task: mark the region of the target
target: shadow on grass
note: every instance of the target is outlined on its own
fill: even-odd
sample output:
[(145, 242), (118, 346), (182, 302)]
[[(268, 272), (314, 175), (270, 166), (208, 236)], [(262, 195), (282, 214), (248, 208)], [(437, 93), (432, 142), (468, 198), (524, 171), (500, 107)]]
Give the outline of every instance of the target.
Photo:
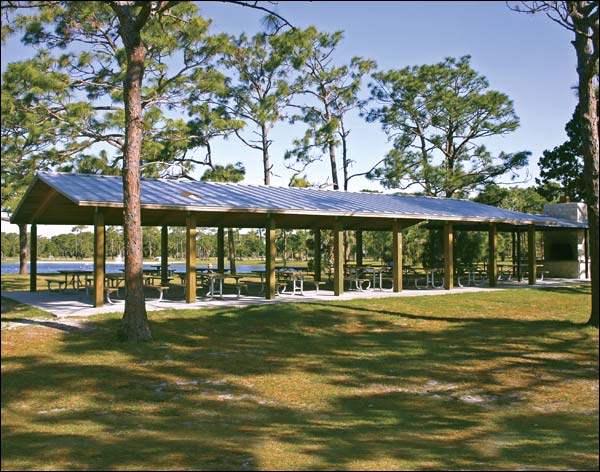
[(16, 323), (24, 325), (36, 326), (40, 326), (70, 333), (74, 332), (85, 331), (89, 331), (90, 328), (83, 326), (78, 326), (59, 322), (47, 321), (36, 319), (21, 318), (15, 317), (16, 318), (3, 317), (1, 321), (11, 323)]
[[(468, 319), (449, 316), (433, 317), (393, 311), (383, 312), (355, 305), (307, 303), (200, 311), (150, 313), (156, 342), (145, 344), (119, 344), (114, 339), (118, 318), (96, 321), (94, 332), (66, 334), (53, 355), (16, 355), (3, 359), (2, 394), (3, 411), (15, 411), (23, 399), (39, 397), (55, 407), (51, 411), (19, 409), (22, 426), (15, 417), (2, 423), (2, 464), (35, 468), (46, 462), (63, 468), (123, 469), (127, 468), (240, 470), (277, 468), (356, 469), (373, 467), (395, 469), (569, 468), (578, 470), (593, 468), (598, 446), (597, 425), (592, 429), (582, 413), (561, 414), (529, 408), (528, 392), (538, 387), (548, 388), (566, 381), (598, 379), (598, 368), (589, 368), (597, 347), (585, 332), (571, 329), (572, 323), (553, 320)], [(319, 378), (318, 388), (289, 399), (302, 380)], [(516, 386), (505, 381), (525, 371), (532, 373)], [(253, 387), (258, 381), (275, 390), (271, 395)], [(84, 399), (64, 401), (80, 391)], [(321, 395), (326, 396), (314, 405), (310, 399)], [(284, 450), (279, 462), (275, 451)], [(546, 355), (558, 352), (561, 358)]]
[(591, 287), (589, 283), (573, 283), (573, 284), (553, 286), (545, 286), (537, 287), (541, 290), (556, 293), (570, 294), (577, 295), (591, 295)]

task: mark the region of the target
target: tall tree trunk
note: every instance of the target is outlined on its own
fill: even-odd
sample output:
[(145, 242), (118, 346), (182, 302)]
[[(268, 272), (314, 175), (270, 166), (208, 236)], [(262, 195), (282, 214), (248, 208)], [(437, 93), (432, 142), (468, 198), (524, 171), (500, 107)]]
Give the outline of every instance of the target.
[(589, 250), (591, 262), (591, 285), (592, 297), (591, 312), (588, 324), (599, 328), (599, 290), (600, 286), (599, 269), (599, 147), (597, 100), (594, 79), (594, 64), (598, 64), (594, 54), (591, 39), (581, 33), (590, 31), (589, 18), (578, 17), (575, 5), (584, 2), (570, 2), (572, 11), (570, 11), (576, 31), (574, 45), (577, 56), (579, 107), (581, 122), (584, 132), (582, 133), (584, 165), (584, 177), (586, 193), (590, 242)]
[(28, 272), (27, 264), (28, 254), (28, 245), (27, 224), (19, 224), (19, 274), (27, 274)]
[[(115, 7), (120, 21), (120, 33), (124, 43), (127, 57), (127, 67), (123, 85), (124, 93), (126, 129), (123, 176), (124, 204), (125, 281), (127, 287), (124, 313), (121, 323), (119, 337), (124, 340), (137, 341), (151, 341), (152, 336), (146, 312), (143, 288), (143, 256), (141, 220), (140, 188), (141, 184), (140, 170), (143, 123), (141, 92), (147, 50), (141, 39), (141, 29), (150, 12), (150, 1), (136, 17), (132, 13), (130, 6)], [(131, 2), (123, 2), (124, 6)]]
[(281, 230), (281, 234), (283, 241), (283, 266), (286, 267), (287, 265), (287, 231), (284, 229)]
[(346, 264), (350, 261), (351, 257), (350, 244), (350, 240), (349, 231), (345, 230), (343, 235), (344, 249), (344, 263)]
[(335, 150), (335, 144), (332, 138), (329, 142), (329, 152), (333, 184), (334, 190), (339, 190), (339, 184), (337, 170)]
[[(334, 135), (332, 131), (328, 138), (328, 144), (333, 186), (334, 190), (339, 190), (339, 183), (337, 169), (335, 149), (335, 144)], [(327, 116), (328, 124), (330, 125), (333, 119), (332, 113), (330, 108), (328, 95), (324, 93), (325, 98), (324, 103), (325, 108), (325, 112)]]
[(347, 146), (347, 138), (350, 131), (346, 131), (345, 129), (343, 120), (340, 117), (340, 130), (339, 134), (341, 139), (342, 145), (342, 160), (343, 170), (344, 186), (344, 190), (347, 192), (350, 178), (349, 175), (349, 169), (350, 163), (348, 159)]
[(264, 179), (264, 185), (270, 185), (270, 178), (271, 168), (269, 154), (268, 129), (264, 123), (261, 130), (262, 144), (263, 157)]
[[(423, 168), (423, 174), (427, 177), (429, 170), (430, 166), (429, 161), (429, 156), (427, 150), (427, 141), (426, 143), (424, 132), (418, 123), (418, 136), (420, 140), (420, 156), (421, 164)], [(432, 190), (430, 183), (428, 178), (425, 178), (424, 191), (426, 196), (436, 196)]]
[(236, 274), (236, 258), (235, 245), (234, 232), (232, 228), (228, 228), (228, 242), (229, 254), (230, 274)]
[[(347, 139), (348, 134), (344, 127), (343, 120), (340, 119), (340, 130), (339, 134), (341, 139), (342, 145), (342, 155), (343, 177), (343, 189), (348, 192), (349, 172), (349, 165), (347, 153)], [(346, 265), (350, 259), (350, 249), (349, 232), (346, 230), (343, 237), (344, 243), (344, 259)]]

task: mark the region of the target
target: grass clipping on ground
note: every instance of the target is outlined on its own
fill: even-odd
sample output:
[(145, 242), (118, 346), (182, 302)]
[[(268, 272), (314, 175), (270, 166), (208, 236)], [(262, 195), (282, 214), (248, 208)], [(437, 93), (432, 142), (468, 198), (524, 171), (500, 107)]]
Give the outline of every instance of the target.
[[(589, 287), (579, 285), (549, 290), (515, 290), (430, 297), (413, 297), (328, 303), (277, 304), (273, 306), (149, 312), (155, 341), (147, 344), (125, 344), (115, 341), (118, 316), (101, 316), (88, 321), (86, 330), (64, 330), (42, 325), (2, 330), (2, 469), (145, 469), (149, 470), (346, 469), (396, 470), (409, 469), (553, 469), (598, 469), (598, 331), (580, 326), (589, 314)], [(3, 307), (3, 318), (16, 318), (15, 307)]]

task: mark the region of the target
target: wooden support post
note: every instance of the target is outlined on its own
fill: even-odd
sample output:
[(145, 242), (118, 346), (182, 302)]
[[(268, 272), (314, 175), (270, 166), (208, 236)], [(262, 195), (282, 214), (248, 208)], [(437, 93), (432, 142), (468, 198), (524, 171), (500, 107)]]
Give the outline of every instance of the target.
[(489, 228), (488, 233), (488, 279), (490, 287), (497, 287), (498, 268), (497, 259), (497, 254), (498, 236), (496, 224), (492, 223)]
[(334, 255), (334, 295), (337, 296), (342, 295), (344, 291), (344, 253), (343, 234), (343, 230), (339, 222), (336, 221), (333, 231)]
[(454, 285), (454, 258), (453, 254), (454, 246), (454, 234), (453, 225), (447, 221), (444, 226), (444, 287), (447, 291), (453, 289)]
[(164, 225), (161, 229), (161, 286), (168, 286), (168, 280), (169, 276), (168, 271), (168, 226)]
[(521, 246), (521, 241), (522, 237), (521, 235), (521, 231), (518, 231), (517, 234), (516, 256), (517, 270), (517, 279), (520, 283), (522, 280), (522, 261), (521, 257), (522, 253)]
[(225, 237), (224, 228), (219, 226), (217, 234), (217, 264), (218, 272), (224, 272), (225, 248), (225, 243), (224, 241)]
[(97, 208), (96, 207), (94, 215), (94, 307), (102, 307), (104, 304), (104, 292), (105, 270), (105, 234), (104, 215), (101, 209)]
[(276, 265), (276, 247), (275, 243), (276, 237), (276, 223), (273, 216), (269, 216), (265, 233), (266, 248), (265, 252), (266, 258), (266, 280), (265, 291), (266, 299), (273, 299), (277, 296), (276, 287), (276, 275), (275, 271)]
[(31, 224), (30, 233), (30, 292), (37, 292), (37, 224)]
[(314, 232), (314, 275), (315, 281), (321, 281), (322, 266), (321, 243), (321, 230), (317, 228)]
[(355, 232), (356, 244), (356, 265), (358, 266), (362, 266), (363, 264), (363, 234), (362, 230), (358, 230)]
[(194, 303), (196, 300), (196, 233), (197, 232), (196, 225), (196, 216), (190, 213), (186, 216), (186, 303)]
[(393, 255), (393, 264), (392, 268), (393, 278), (393, 291), (398, 292), (402, 291), (402, 254), (403, 250), (402, 246), (403, 242), (403, 236), (397, 220), (393, 224), (393, 245), (392, 249)]
[(536, 276), (537, 262), (536, 255), (535, 226), (533, 225), (529, 225), (528, 230), (528, 264), (529, 276), (528, 285), (535, 285), (536, 281)]

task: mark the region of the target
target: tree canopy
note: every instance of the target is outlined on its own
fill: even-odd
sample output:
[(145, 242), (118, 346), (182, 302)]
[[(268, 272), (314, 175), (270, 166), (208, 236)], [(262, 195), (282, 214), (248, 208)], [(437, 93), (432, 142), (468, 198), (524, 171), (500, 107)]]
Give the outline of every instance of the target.
[(416, 185), (420, 186), (426, 195), (451, 197), (462, 196), (467, 192), (480, 187), (507, 173), (524, 167), (528, 161), (529, 152), (501, 153), (494, 157), (482, 142), (485, 138), (506, 134), (516, 130), (519, 124), (512, 102), (506, 94), (488, 89), (489, 85), (486, 79), (471, 68), (469, 55), (458, 59), (448, 58), (437, 64), (407, 67), (400, 70), (373, 73), (373, 81), (369, 84), (372, 107), (365, 113), (368, 122), (379, 122), (393, 144), (393, 149), (387, 154), (382, 167), (376, 169), (368, 175), (389, 188), (406, 189)]
[(261, 33), (249, 38), (245, 35), (235, 38), (226, 50), (221, 62), (229, 72), (234, 74), (234, 80), (230, 80), (230, 89), (227, 99), (227, 108), (231, 115), (252, 125), (249, 136), (244, 136), (240, 129), (235, 130), (236, 135), (246, 146), (261, 151), (263, 162), (263, 180), (265, 185), (269, 185), (272, 168), (269, 151), (272, 142), (269, 136), (274, 126), (285, 118), (286, 109), (293, 97), (296, 90), (292, 85), (291, 75), (293, 70), (302, 66), (295, 51), (297, 43), (297, 31), (289, 31), (276, 35)]
[(325, 33), (311, 27), (299, 33), (302, 43), (300, 56), (303, 67), (297, 81), (297, 88), (305, 100), (300, 104), (293, 105), (298, 111), (291, 119), (291, 124), (300, 121), (308, 125), (304, 135), (293, 142), (294, 147), (286, 152), (285, 157), (289, 167), (300, 174), (313, 162), (321, 159), (324, 154), (329, 158), (333, 188), (338, 190), (341, 186), (337, 167), (336, 148), (341, 141), (343, 150), (342, 163), (344, 172), (343, 187), (347, 191), (349, 178), (348, 170), (352, 162), (348, 156), (347, 139), (350, 131), (344, 127), (344, 118), (347, 113), (360, 105), (359, 94), (362, 80), (376, 65), (374, 61), (353, 56), (349, 64), (336, 65), (335, 54), (343, 37), (343, 32)]

